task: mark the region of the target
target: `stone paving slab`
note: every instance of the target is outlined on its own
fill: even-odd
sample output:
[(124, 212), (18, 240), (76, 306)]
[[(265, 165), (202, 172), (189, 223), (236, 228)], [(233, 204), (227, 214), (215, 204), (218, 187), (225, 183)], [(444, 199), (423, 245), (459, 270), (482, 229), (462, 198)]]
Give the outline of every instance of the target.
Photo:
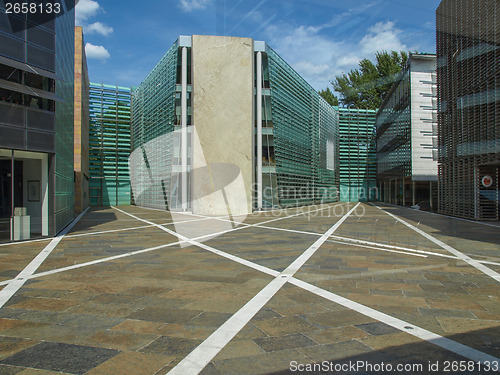
[(25, 243), (5, 244), (0, 245), (0, 281), (9, 280), (18, 275), (22, 270), (51, 240), (45, 240), (43, 241)]
[[(52, 270), (53, 274), (29, 280), (0, 310), (0, 374), (165, 374), (229, 319), (271, 281), (273, 277), (190, 244), (176, 245), (104, 262), (103, 258), (176, 242), (176, 237), (112, 208), (92, 208), (61, 242), (37, 271)], [(296, 274), (297, 278), (491, 355), (500, 357), (500, 290), (498, 282), (462, 261), (429, 255), (425, 258), (358, 246), (333, 239), (323, 244)], [(207, 374), (252, 374), (289, 373), (292, 365), (326, 361), (337, 364), (355, 361), (426, 364), (430, 361), (460, 360), (464, 358), (365, 315), (286, 283), (246, 324), (200, 373)], [(217, 219), (124, 206), (118, 208), (140, 218), (192, 236), (223, 231), (230, 232), (202, 240), (204, 244), (276, 271), (285, 269), (341, 217), (334, 215), (303, 216), (303, 208), (294, 208), (278, 213), (258, 213), (237, 218), (250, 225), (281, 218), (265, 225), (290, 231), (255, 227), (232, 230), (242, 225)], [(333, 234), (383, 244), (443, 253), (447, 252), (373, 206), (362, 204), (365, 215), (348, 217)], [(460, 250), (483, 259), (500, 258), (498, 231), (478, 229), (479, 236), (448, 218), (384, 207), (449, 244), (461, 243)], [(38, 241), (0, 247), (0, 281), (14, 278), (49, 241)], [(347, 211), (348, 204), (315, 206), (324, 212)], [(89, 261), (98, 263), (65, 271), (59, 268)], [(455, 233), (453, 228), (464, 229), (463, 234)]]
[[(288, 232), (276, 232), (270, 229), (256, 228), (244, 228), (236, 232), (225, 234), (204, 242), (205, 244), (228, 253), (256, 263), (274, 270), (281, 271), (294, 261), (304, 250), (315, 242), (318, 237), (313, 235), (307, 235)], [(243, 242), (238, 240), (243, 236), (249, 239)]]
[(427, 239), (375, 207), (364, 204), (362, 209), (357, 210), (365, 215), (353, 216), (349, 217), (341, 227), (336, 231), (335, 235), (380, 243), (402, 247), (407, 247), (416, 249), (443, 253), (448, 254), (446, 251)]
[[(245, 342), (246, 347), (252, 348), (242, 335), (238, 334), (213, 360), (210, 366), (201, 373), (239, 374), (270, 373), (280, 373), (290, 367), (291, 361), (297, 364), (320, 363), (325, 360), (341, 363), (363, 359), (377, 363), (384, 361), (393, 363), (410, 362), (409, 356), (411, 352), (423, 362), (427, 357), (442, 361), (452, 358), (464, 359), (444, 350), (384, 324), (331, 302), (326, 302), (321, 297), (310, 295), (299, 304), (314, 304), (323, 306), (326, 311), (305, 313), (289, 317), (279, 315), (266, 319), (253, 318), (246, 327), (257, 327), (266, 335), (251, 339), (259, 347), (261, 351), (251, 350), (234, 355), (236, 345)], [(265, 307), (276, 312), (282, 307), (290, 304), (291, 298), (302, 293), (297, 287), (285, 285), (271, 300)], [(271, 358), (278, 358), (274, 362)]]
[(388, 212), (395, 214), (414, 226), (418, 224), (419, 228), (460, 251), (480, 256), (484, 256), (499, 257), (500, 251), (500, 226), (496, 225), (484, 225), (492, 223), (478, 223), (471, 221), (458, 219), (405, 208), (381, 204), (377, 204)]

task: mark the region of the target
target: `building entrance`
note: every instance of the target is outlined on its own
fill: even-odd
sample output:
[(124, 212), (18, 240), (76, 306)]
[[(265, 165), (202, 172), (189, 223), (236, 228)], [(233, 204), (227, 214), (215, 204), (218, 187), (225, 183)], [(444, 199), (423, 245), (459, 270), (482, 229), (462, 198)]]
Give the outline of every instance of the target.
[(0, 242), (6, 242), (31, 239), (49, 235), (48, 168), (48, 154), (0, 149)]

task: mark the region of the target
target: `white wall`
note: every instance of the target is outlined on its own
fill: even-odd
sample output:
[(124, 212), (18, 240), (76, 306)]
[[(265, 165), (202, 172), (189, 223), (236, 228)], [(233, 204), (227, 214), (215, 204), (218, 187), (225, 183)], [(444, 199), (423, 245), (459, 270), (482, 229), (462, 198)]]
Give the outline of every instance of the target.
[(437, 102), (436, 61), (434, 56), (412, 56), (411, 65), (410, 85), (411, 89), (411, 126), (412, 174), (413, 180), (437, 180), (437, 175), (438, 171), (437, 162), (433, 160), (433, 137), (437, 135), (432, 134), (432, 124), (437, 121)]
[[(30, 217), (31, 227), (31, 232), (42, 233), (42, 197), (41, 164), (41, 160), (31, 159), (23, 159), (23, 204), (27, 209), (27, 213)], [(40, 181), (40, 202), (28, 202), (28, 181), (32, 180)]]

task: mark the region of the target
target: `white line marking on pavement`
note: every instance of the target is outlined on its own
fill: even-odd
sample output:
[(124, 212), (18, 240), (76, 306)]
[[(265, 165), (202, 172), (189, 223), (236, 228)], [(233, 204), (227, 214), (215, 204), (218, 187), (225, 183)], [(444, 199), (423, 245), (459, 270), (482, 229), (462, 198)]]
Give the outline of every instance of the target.
[(25, 268), (0, 291), (0, 308), (2, 308), (9, 300), (24, 284), (27, 281), (50, 254), (63, 238), (73, 227), (88, 210), (88, 207), (76, 218), (42, 250)]
[(491, 261), (483, 260), (478, 260), (480, 263), (487, 264), (491, 265), (500, 266), (500, 263)]
[(332, 238), (337, 239), (343, 241), (350, 242), (354, 244), (362, 244), (380, 247), (384, 248), (400, 250), (404, 251), (436, 256), (454, 259), (459, 259), (459, 258), (447, 254), (443, 254), (429, 251), (420, 250), (409, 248), (390, 245), (375, 242), (353, 239), (344, 237), (336, 236), (331, 236)]
[(367, 245), (358, 244), (346, 242), (335, 240), (327, 240), (327, 242), (340, 244), (345, 245), (358, 247), (371, 249), (381, 251), (395, 253), (404, 254), (404, 255), (420, 257), (426, 258), (429, 256), (425, 255), (408, 252), (389, 249), (380, 247), (376, 247)]
[[(269, 273), (267, 268), (250, 261), (219, 250), (199, 242), (193, 239), (190, 239), (161, 225), (152, 223), (156, 227), (176, 237), (180, 240), (202, 248), (218, 255), (226, 258), (241, 264), (255, 269), (264, 273)], [(151, 222), (121, 210), (113, 206), (113, 208), (140, 221), (151, 223)], [(272, 276), (276, 276), (280, 273), (276, 271), (272, 272)], [(213, 234), (210, 235), (213, 236)]]
[[(493, 361), (499, 360), (486, 354), (438, 335), (414, 325), (398, 319), (332, 293), (292, 277), (287, 279), (292, 284), (335, 302), (372, 318), (383, 322), (407, 333), (428, 341), (446, 349), (474, 360)], [(136, 251), (98, 260), (33, 275), (32, 278), (37, 277), (99, 263), (128, 256), (139, 254), (154, 250), (171, 246), (186, 241), (178, 241), (178, 242)], [(409, 269), (397, 270), (390, 270), (364, 273), (360, 276), (367, 276), (380, 274), (388, 272), (393, 273), (429, 269), (438, 267), (443, 265), (418, 267)], [(261, 266), (257, 265), (260, 270), (270, 275), (276, 276), (277, 271)], [(352, 275), (339, 275), (333, 279), (351, 277), (361, 275), (357, 273)], [(212, 236), (215, 234), (210, 234), (201, 237), (207, 237)], [(410, 327), (413, 329), (409, 330), (405, 327)], [(235, 231), (233, 229), (228, 231)]]
[(409, 210), (415, 212), (428, 214), (433, 215), (444, 218), (456, 220), (469, 222), (470, 223), (493, 227), (496, 228), (500, 228), (500, 225), (493, 224), (477, 221), (461, 218), (445, 215), (434, 212), (433, 212), (418, 210), (393, 204), (384, 202), (380, 202), (380, 204), (385, 205), (394, 206), (392, 207)]
[(70, 235), (66, 235), (65, 239), (72, 238), (86, 236), (96, 235), (101, 234), (105, 234), (118, 232), (134, 230), (152, 227), (152, 225), (147, 225), (143, 226), (131, 227), (126, 228), (111, 230), (99, 231), (95, 232), (83, 233), (74, 234)]
[(371, 203), (369, 203), (373, 206), (384, 212), (398, 221), (421, 235), (446, 250), (458, 257), (459, 259), (464, 261), (485, 274), (489, 276), (498, 282), (500, 282), (500, 274), (489, 268), (477, 260), (473, 259), (452, 247), (434, 237), (418, 228), (412, 225), (400, 218), (396, 216), (391, 213), (384, 210), (380, 207)]
[[(118, 259), (141, 254), (189, 242), (184, 240), (172, 243), (130, 252), (114, 256), (102, 258), (96, 260), (55, 269), (35, 274), (29, 277), (31, 279), (80, 268), (111, 261)], [(269, 227), (258, 224), (251, 224), (240, 223), (244, 227), (234, 228), (219, 232), (208, 234), (190, 239), (193, 241), (220, 235), (249, 227), (253, 227), (277, 230), (305, 234), (320, 236), (318, 233), (293, 230), (283, 228)], [(429, 253), (429, 255), (433, 255), (460, 260), (459, 258), (450, 255), (434, 253)], [(265, 221), (260, 224), (262, 224), (284, 219), (290, 217), (288, 216)], [(128, 230), (151, 227), (156, 225), (151, 224), (149, 225), (131, 228), (124, 228)], [(500, 265), (500, 263), (496, 263), (491, 261), (481, 260), (477, 260), (482, 263), (496, 265)], [(0, 286), (7, 285), (15, 279), (10, 279), (8, 280), (0, 281)], [(258, 269), (262, 272), (275, 276), (274, 271), (270, 273), (266, 270)], [(65, 238), (86, 235), (86, 234), (66, 235)], [(216, 251), (219, 255), (224, 256), (220, 250), (211, 248)], [(170, 225), (174, 223), (170, 222), (159, 225)], [(92, 232), (87, 235), (99, 234), (99, 232)], [(299, 214), (289, 215), (293, 217), (306, 213), (301, 213)], [(245, 264), (250, 267), (256, 269), (254, 266)], [(374, 243), (378, 246), (385, 244)], [(192, 222), (192, 220), (187, 220), (184, 222)], [(330, 236), (333, 238), (338, 238), (338, 236)], [(211, 217), (203, 217), (207, 219), (211, 219)], [(101, 233), (107, 233), (110, 231), (104, 231)], [(10, 243), (6, 245), (17, 244), (15, 243)], [(239, 260), (233, 259), (232, 260), (239, 262)], [(413, 251), (415, 249), (408, 249)], [(244, 259), (235, 257), (239, 259)]]
[(328, 238), (347, 218), (358, 207), (358, 203), (340, 219), (282, 272), (221, 326), (172, 369), (168, 374), (175, 375), (198, 374), (232, 339), (252, 318), (281, 288), (303, 265), (307, 260), (311, 258), (320, 247)]
[(295, 278), (289, 280), (290, 283), (352, 310), (391, 326), (399, 330), (407, 333), (424, 340), (469, 359), (476, 361), (494, 363), (499, 361), (499, 359), (487, 354), (439, 335), (427, 330), (363, 305), (333, 293), (319, 288), (315, 286)]
[[(107, 230), (95, 232), (83, 233), (68, 235), (65, 236), (66, 239), (70, 238), (86, 236), (92, 235), (105, 234), (117, 232), (134, 230), (139, 229), (147, 228), (155, 226), (155, 224), (150, 224), (148, 225), (140, 226), (111, 230)], [(194, 220), (188, 220), (184, 221), (176, 222), (176, 224), (180, 224), (187, 223), (202, 221), (208, 219), (196, 219)], [(170, 222), (161, 224), (159, 225), (169, 225), (173, 224), (173, 222)]]
[[(30, 278), (35, 278), (84, 267), (93, 265), (118, 259), (131, 256), (145, 253), (185, 243), (189, 241), (183, 240), (172, 243), (126, 253), (114, 256), (98, 259), (96, 260), (56, 269), (32, 275)], [(214, 248), (220, 256), (221, 255), (226, 254), (231, 257), (233, 261), (238, 261), (240, 259), (249, 267), (260, 270), (260, 271), (271, 275), (276, 276), (277, 271), (269, 269), (261, 268), (261, 266), (245, 260), (223, 252)], [(191, 241), (195, 241), (220, 235), (251, 227), (257, 226), (257, 224), (242, 224), (242, 226), (226, 230), (197, 237), (190, 239)], [(305, 212), (293, 215), (277, 218), (262, 222), (262, 224), (297, 216), (305, 214)], [(11, 279), (0, 282), (0, 286), (9, 284), (15, 279)], [(146, 227), (160, 225), (158, 224), (151, 224)], [(327, 207), (320, 209), (321, 210), (327, 208)], [(336, 205), (330, 207), (336, 207)]]
[[(414, 254), (408, 254), (408, 252), (413, 252), (421, 254), (425, 254), (424, 257), (427, 255), (431, 255), (443, 257), (453, 259), (460, 259), (458, 258), (447, 254), (443, 254), (408, 248), (389, 245), (372, 242), (368, 241), (364, 241), (342, 237), (336, 236), (331, 236), (331, 238), (339, 239), (344, 240), (348, 242), (352, 242), (351, 246), (352, 245), (360, 247), (371, 248), (376, 250), (400, 253), (408, 255), (416, 255)], [(321, 234), (313, 232), (294, 230), (283, 228), (260, 225), (253, 225), (258, 228), (289, 232), (300, 234), (312, 235), (317, 236), (321, 236)], [(357, 245), (355, 244), (361, 244), (372, 245), (376, 247)], [(327, 241), (329, 242), (342, 243), (346, 244), (345, 242), (333, 241)], [(392, 249), (404, 250), (402, 251), (397, 251)], [(391, 250), (384, 250), (389, 249)]]
[(24, 241), (20, 241), (4, 243), (0, 244), (0, 247), (15, 245), (19, 245), (29, 243), (45, 241), (51, 241), (52, 239), (52, 237), (48, 237), (50, 238), (44, 238), (29, 240)]

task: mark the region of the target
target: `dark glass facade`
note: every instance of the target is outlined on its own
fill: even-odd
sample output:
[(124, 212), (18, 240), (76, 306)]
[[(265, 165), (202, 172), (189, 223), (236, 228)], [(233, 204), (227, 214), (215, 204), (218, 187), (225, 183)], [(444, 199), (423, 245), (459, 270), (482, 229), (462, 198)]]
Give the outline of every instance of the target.
[(74, 62), (75, 44), (74, 29), (75, 21), (74, 6), (66, 14), (55, 19), (56, 40), (55, 71), (58, 77), (56, 81), (56, 94), (60, 98), (55, 105), (55, 162), (54, 205), (55, 227), (57, 233), (61, 230), (74, 218), (74, 171), (73, 167), (74, 157), (74, 72)]
[(439, 212), (468, 219), (489, 220), (500, 220), (499, 198), (500, 132), (500, 2), (488, 0), (443, 0), (436, 12), (437, 25), (438, 85), (439, 109), (438, 124), (439, 170)]
[[(73, 219), (74, 191), (73, 149), (74, 95), (74, 6), (69, 0), (62, 3), (63, 15), (39, 25), (36, 14), (6, 14), (5, 1), (0, 1), (0, 149), (2, 149), (2, 170), (7, 170), (8, 159), (7, 154), (11, 153), (11, 164), (21, 163), (18, 172), (19, 183), (6, 183), (10, 188), (10, 195), (14, 197), (2, 214), (14, 217), (14, 207), (24, 207), (31, 211), (31, 219), (39, 216), (41, 209), (42, 231), (44, 235), (53, 235), (61, 230)], [(26, 195), (28, 187), (26, 177), (31, 175), (34, 170), (42, 171), (42, 176), (35, 177), (40, 184), (41, 198), (37, 194), (29, 198), (39, 198), (41, 207), (29, 207), (29, 201)], [(11, 172), (2, 173), (2, 179), (11, 179), (15, 168), (10, 167)], [(38, 166), (32, 165), (34, 159), (43, 164)], [(43, 199), (46, 193), (48, 201)], [(31, 183), (31, 187), (39, 185)]]
[[(56, 36), (57, 28), (62, 29), (71, 37), (73, 35), (68, 26), (63, 25), (72, 14), (66, 15), (55, 21), (48, 22), (40, 26), (34, 26), (31, 19), (23, 15), (5, 14), (5, 3), (1, 0), (0, 5), (0, 147), (55, 153), (55, 101), (61, 99), (56, 93), (56, 59)], [(64, 35), (58, 39), (58, 48), (64, 43), (59, 39), (65, 39)], [(71, 54), (65, 56), (66, 60), (75, 53), (71, 50)]]

